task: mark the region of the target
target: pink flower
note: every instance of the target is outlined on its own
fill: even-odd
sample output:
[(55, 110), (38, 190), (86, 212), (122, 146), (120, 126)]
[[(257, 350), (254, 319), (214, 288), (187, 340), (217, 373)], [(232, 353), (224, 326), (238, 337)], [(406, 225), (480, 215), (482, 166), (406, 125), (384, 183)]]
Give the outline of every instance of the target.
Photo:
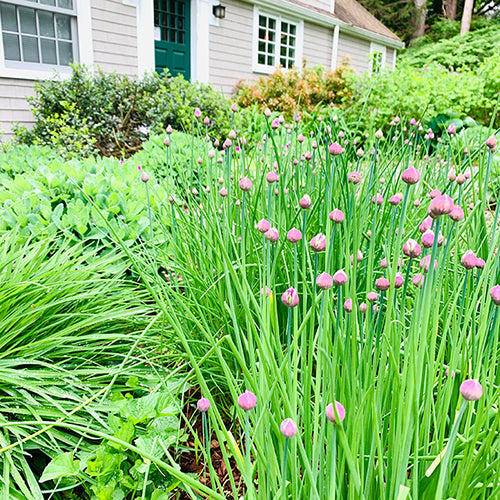
[(270, 223), (265, 219), (262, 219), (256, 224), (255, 228), (262, 233), (266, 233), (271, 227)]
[(317, 252), (323, 251), (325, 249), (326, 245), (326, 238), (324, 234), (320, 233), (319, 233), (311, 239), (310, 243), (310, 247), (312, 251)]
[(273, 227), (272, 226), (269, 230), (264, 233), (264, 238), (265, 238), (272, 243), (275, 243), (279, 238), (279, 234), (277, 229)]
[[(420, 267), (423, 268), (425, 274), (426, 273), (430, 270), (429, 269), (431, 260), (431, 256), (429, 255), (420, 260)], [(437, 260), (434, 260), (434, 269), (438, 268), (437, 267)]]
[(290, 308), (295, 307), (299, 304), (299, 297), (295, 289), (293, 288), (289, 288), (283, 293), (281, 298), (282, 302), (285, 306)]
[(429, 210), (431, 214), (437, 217), (438, 216), (450, 213), (454, 207), (453, 201), (448, 195), (444, 194), (436, 197), (431, 202), (429, 206)]
[(346, 274), (343, 270), (338, 270), (333, 276), (333, 282), (338, 286), (342, 286), (347, 282), (348, 278)]
[(432, 199), (433, 199), (441, 195), (441, 193), (438, 189), (434, 189), (429, 193), (429, 197)]
[(302, 239), (302, 235), (301, 231), (295, 228), (291, 228), (287, 234), (287, 238), (289, 242), (293, 243), (297, 243), (298, 242)]
[(494, 285), (490, 290), (490, 295), (492, 300), (495, 305), (500, 306), (500, 285)]
[(495, 152), (497, 148), (497, 140), (495, 135), (491, 135), (486, 141), (486, 146), (492, 151), (490, 152)]
[(296, 435), (297, 431), (297, 426), (293, 419), (289, 418), (283, 420), (280, 426), (280, 431), (285, 437), (285, 438), (289, 439)]
[(477, 258), (472, 250), (467, 250), (461, 259), (461, 264), (463, 265), (466, 270), (470, 270), (474, 268), (475, 267), (477, 262)]
[(389, 205), (390, 204), (393, 206), (398, 206), (401, 201), (401, 199), (398, 194), (394, 194), (396, 195), (391, 196), (388, 201), (389, 201)]
[(198, 410), (203, 413), (207, 411), (210, 407), (210, 403), (209, 400), (203, 397), (198, 400), (197, 405)]
[(407, 256), (411, 258), (418, 258), (421, 254), (422, 251), (420, 245), (413, 239), (409, 239), (403, 246), (403, 253)]
[(410, 167), (405, 170), (402, 174), (401, 178), (406, 184), (411, 185), (415, 184), (419, 181), (420, 177), (420, 173), (419, 172), (416, 168), (412, 167)]
[(329, 216), (330, 220), (337, 224), (340, 224), (344, 219), (344, 214), (341, 210), (337, 209), (335, 209), (329, 213)]
[(481, 398), (483, 394), (483, 390), (481, 385), (478, 380), (472, 379), (468, 379), (461, 384), (460, 388), (460, 392), (464, 399), (468, 401), (475, 401)]
[(247, 177), (243, 177), (239, 182), (239, 187), (242, 191), (247, 192), (251, 190), (252, 186), (252, 182)]
[(196, 107), (194, 113), (195, 118), (200, 118), (201, 116), (201, 112), (200, 108)]
[(380, 291), (385, 291), (389, 289), (390, 285), (390, 283), (386, 278), (382, 277), (380, 278), (378, 278), (375, 282), (375, 287)]
[(149, 179), (148, 173), (147, 175), (146, 172), (143, 171), (141, 175), (141, 181), (145, 183), (147, 183)]
[(223, 188), (221, 188), (219, 192), (219, 193), (221, 197), (225, 197), (229, 194), (228, 193), (227, 189)]
[(299, 204), (302, 209), (308, 209), (311, 207), (312, 203), (310, 196), (307, 194), (306, 194), (299, 200)]
[(351, 172), (348, 176), (348, 182), (352, 183), (354, 185), (358, 184), (361, 180), (361, 175), (359, 172), (355, 171), (353, 172)]
[(399, 289), (404, 283), (404, 279), (401, 273), (402, 272), (397, 272), (395, 276), (395, 281), (394, 285), (396, 289)]
[(305, 139), (304, 135), (301, 133), (300, 133), (297, 138), (297, 140), (299, 143), (303, 143)]
[(269, 297), (271, 293), (271, 291), (269, 287), (265, 286), (265, 288), (262, 288), (261, 291), (261, 295), (264, 295), (265, 292), (265, 297)]
[(460, 206), (456, 205), (455, 205), (449, 214), (449, 217), (455, 222), (459, 222), (463, 220), (464, 218), (464, 214), (463, 210)]
[(420, 289), (423, 285), (424, 279), (424, 275), (423, 275), (419, 273), (412, 278), (412, 283), (416, 286), (420, 287)]
[(359, 306), (359, 310), (361, 314), (362, 314), (366, 313), (368, 307), (366, 303), (364, 302), (362, 302)]
[(256, 405), (257, 400), (255, 394), (247, 390), (242, 394), (238, 397), (238, 405), (245, 411), (249, 411), (253, 409)]
[(279, 178), (275, 171), (269, 171), (266, 176), (266, 180), (269, 184), (273, 183), (278, 182)]
[(425, 249), (426, 248), (430, 248), (433, 246), (434, 240), (435, 239), (434, 234), (431, 230), (427, 230), (422, 236), (422, 243)]
[(373, 302), (377, 301), (378, 297), (378, 294), (375, 292), (369, 292), (367, 295), (367, 299), (368, 301), (373, 303)]
[(339, 143), (335, 142), (329, 146), (328, 150), (331, 155), (336, 156), (337, 156), (343, 153), (345, 150)]
[(433, 222), (431, 217), (426, 217), (422, 223), (419, 228), (420, 233), (424, 233), (432, 227), (432, 222)]
[(378, 192), (376, 196), (373, 196), (372, 201), (373, 203), (379, 206), (383, 203), (383, 198), (381, 194), (379, 193)]
[(352, 312), (352, 299), (347, 299), (344, 303), (344, 305), (343, 306), (345, 311), (349, 313)]
[(235, 103), (234, 102), (231, 106), (231, 111), (236, 112), (238, 108), (237, 109), (237, 104)]
[(453, 123), (452, 123), (448, 126), (447, 131), (447, 133), (450, 135), (452, 135), (456, 133), (456, 125)]
[(166, 133), (170, 135), (171, 134), (173, 133), (173, 129), (171, 125), (168, 125), (166, 128)]
[[(346, 415), (345, 409), (341, 403), (335, 400), (335, 404), (336, 410), (338, 416), (339, 422), (341, 422), (345, 419), (345, 415)], [(326, 415), (329, 421), (330, 421), (335, 424), (337, 423), (336, 421), (334, 408), (332, 403), (330, 403), (326, 408)]]
[(323, 290), (327, 290), (332, 287), (333, 283), (333, 279), (332, 276), (325, 272), (324, 272), (320, 274), (319, 274), (316, 280), (316, 285)]

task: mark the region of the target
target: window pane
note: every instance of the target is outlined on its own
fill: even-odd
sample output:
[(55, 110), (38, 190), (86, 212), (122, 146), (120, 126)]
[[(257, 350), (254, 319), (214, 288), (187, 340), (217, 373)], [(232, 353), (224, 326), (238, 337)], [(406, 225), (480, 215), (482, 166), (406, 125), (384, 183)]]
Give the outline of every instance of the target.
[(185, 42), (185, 38), (183, 30), (182, 32), (181, 30), (178, 34), (179, 42), (180, 44), (184, 44)]
[(285, 46), (281, 46), (280, 51), (280, 55), (282, 56), (286, 56), (287, 54), (287, 47)]
[(68, 42), (60, 42), (58, 43), (59, 53), (59, 64), (62, 65), (69, 66), (73, 61), (73, 54), (72, 43)]
[(262, 27), (266, 27), (266, 17), (265, 17), (261, 15), (259, 17), (259, 26)]
[(41, 39), (41, 46), (42, 62), (45, 64), (56, 64), (57, 62), (56, 48), (56, 44), (55, 40), (45, 39)]
[(288, 41), (288, 45), (292, 47), (295, 47), (296, 45), (296, 39), (293, 37), (289, 37)]
[(283, 33), (287, 33), (288, 31), (288, 23), (282, 22), (281, 27), (282, 34)]
[(41, 5), (42, 4), (55, 6), (56, 5), (56, 1), (54, 0), (40, 0)]
[(61, 14), (55, 16), (56, 18), (57, 37), (61, 39), (67, 40), (71, 40), (71, 34), (70, 17), (66, 15), (59, 15)]
[(266, 59), (264, 54), (259, 54), (258, 57), (258, 64), (265, 64), (265, 59)]
[(265, 52), (266, 45), (265, 42), (261, 41), (259, 41), (258, 44), (258, 51), (261, 52)]
[(275, 32), (270, 31), (268, 35), (268, 40), (272, 42), (276, 41), (275, 40)]
[(276, 20), (271, 18), (269, 18), (269, 28), (273, 30), (276, 28)]
[(72, 0), (58, 0), (58, 6), (61, 8), (73, 9), (73, 4)]
[(38, 16), (40, 35), (48, 37), (55, 37), (53, 14), (49, 12), (43, 11), (39, 11)]
[(271, 66), (274, 66), (274, 57), (272, 56), (268, 56), (267, 59), (267, 64)]
[(32, 34), (37, 35), (35, 16), (35, 10), (28, 8), (23, 8), (19, 7), (19, 13), (21, 28), (21, 32), (24, 34)]
[(20, 61), (21, 59), (19, 45), (19, 37), (16, 35), (3, 33), (3, 40), (5, 59), (10, 60)]
[(26, 62), (36, 62), (36, 63), (40, 62), (39, 58), (38, 45), (38, 39), (35, 37), (22, 36), (22, 40), (23, 60)]
[(296, 26), (292, 24), (290, 24), (290, 28), (289, 32), (291, 35), (295, 35), (296, 33)]
[(4, 31), (11, 31), (18, 32), (17, 21), (16, 10), (14, 6), (8, 5), (1, 5), (0, 8), (2, 27)]
[(287, 67), (287, 63), (286, 59), (282, 58), (280, 60), (280, 65), (286, 68)]
[(289, 50), (288, 57), (292, 60), (296, 59), (295, 58), (295, 50), (293, 48), (289, 48)]

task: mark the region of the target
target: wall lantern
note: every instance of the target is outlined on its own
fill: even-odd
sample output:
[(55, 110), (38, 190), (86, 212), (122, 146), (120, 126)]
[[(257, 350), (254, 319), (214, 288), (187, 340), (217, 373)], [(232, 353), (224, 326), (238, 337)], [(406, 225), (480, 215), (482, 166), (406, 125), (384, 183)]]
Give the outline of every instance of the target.
[(213, 14), (216, 18), (221, 19), (225, 18), (225, 15), (226, 7), (222, 5), (219, 3), (218, 5), (214, 5), (213, 8)]

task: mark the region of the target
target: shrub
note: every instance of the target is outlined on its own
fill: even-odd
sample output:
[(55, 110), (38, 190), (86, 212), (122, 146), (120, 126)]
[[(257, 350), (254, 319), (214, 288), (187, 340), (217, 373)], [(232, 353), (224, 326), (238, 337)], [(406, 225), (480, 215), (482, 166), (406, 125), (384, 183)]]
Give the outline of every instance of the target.
[(208, 84), (189, 83), (180, 76), (172, 77), (167, 73), (162, 76), (156, 74), (147, 74), (139, 80), (127, 75), (107, 74), (100, 70), (94, 75), (84, 66), (74, 65), (71, 78), (64, 80), (46, 80), (35, 83), (35, 96), (29, 99), (36, 122), (32, 131), (22, 128), (16, 130), (18, 143), (37, 145), (49, 145), (65, 158), (82, 157), (93, 155), (128, 157), (140, 150), (151, 131), (159, 131), (169, 124), (174, 128), (191, 131), (196, 127), (193, 116), (196, 107), (200, 107), (203, 117), (208, 116), (212, 122), (205, 128), (206, 132), (221, 138), (226, 136), (234, 119), (224, 96), (212, 90)]
[(268, 77), (261, 77), (257, 82), (247, 83), (241, 80), (237, 86), (236, 97), (236, 103), (245, 108), (255, 103), (262, 109), (267, 107), (271, 110), (279, 111), (289, 117), (299, 110), (312, 111), (319, 103), (330, 103), (339, 104), (345, 99), (350, 97), (351, 91), (347, 81), (352, 71), (347, 66), (343, 65), (333, 70), (326, 70), (321, 66), (316, 66), (312, 69), (304, 68), (300, 71), (296, 68), (290, 70), (278, 69)]

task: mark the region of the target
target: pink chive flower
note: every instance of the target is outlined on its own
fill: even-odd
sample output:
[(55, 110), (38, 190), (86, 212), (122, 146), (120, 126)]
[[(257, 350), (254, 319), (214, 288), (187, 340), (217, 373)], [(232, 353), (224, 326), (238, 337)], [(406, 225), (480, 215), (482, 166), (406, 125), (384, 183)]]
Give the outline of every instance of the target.
[(467, 250), (461, 259), (461, 264), (463, 265), (466, 270), (470, 270), (474, 268), (475, 267), (477, 262), (477, 258), (472, 250)]
[(481, 258), (477, 258), (476, 263), (476, 268), (479, 269), (484, 269), (486, 262)]
[(200, 108), (196, 107), (194, 113), (195, 118), (200, 118), (202, 114), (201, 115), (201, 111)]
[[(361, 262), (363, 259), (363, 253), (359, 250), (358, 250), (356, 258), (357, 262)], [(353, 264), (354, 260), (354, 257), (352, 253), (350, 257), (351, 264)]]
[(237, 401), (239, 406), (245, 411), (249, 411), (253, 409), (256, 405), (257, 400), (255, 394), (247, 390), (242, 394), (239, 396)]
[(233, 103), (231, 106), (231, 111), (236, 112), (238, 108), (236, 103)]
[(361, 314), (365, 314), (368, 308), (367, 304), (364, 302), (362, 302), (359, 306), (359, 310)]
[(295, 228), (293, 228), (288, 231), (287, 236), (288, 241), (292, 243), (296, 243), (300, 241), (302, 239), (302, 235), (301, 231)]
[(239, 182), (239, 187), (242, 191), (246, 192), (250, 191), (252, 187), (252, 183), (249, 178), (245, 177), (243, 177)]
[(336, 156), (337, 156), (343, 153), (345, 150), (339, 143), (335, 142), (329, 146), (328, 150), (331, 155)]
[(279, 234), (277, 229), (273, 227), (272, 226), (269, 230), (264, 233), (264, 238), (265, 238), (272, 243), (275, 243), (279, 238)]
[(344, 303), (343, 307), (346, 312), (351, 313), (353, 308), (352, 303), (352, 299), (347, 299)]
[(427, 230), (422, 236), (421, 240), (424, 247), (425, 248), (431, 248), (433, 245), (435, 237), (434, 234), (431, 230)]
[(333, 281), (336, 285), (337, 286), (342, 286), (347, 282), (348, 278), (346, 274), (343, 270), (337, 270), (333, 276)]
[[(342, 422), (345, 418), (346, 413), (345, 409), (341, 403), (337, 401), (335, 401), (335, 405), (337, 414), (338, 416), (339, 422)], [(326, 415), (329, 421), (335, 424), (337, 423), (336, 421), (334, 408), (332, 403), (330, 403), (326, 408)]]
[(297, 425), (292, 418), (288, 418), (284, 420), (283, 420), (280, 426), (280, 431), (285, 437), (285, 438), (289, 439), (295, 436), (297, 432)]
[(290, 308), (295, 307), (299, 304), (299, 297), (295, 289), (293, 288), (288, 288), (282, 295), (281, 300), (282, 302), (285, 306)]
[(381, 194), (379, 193), (377, 193), (377, 195), (372, 197), (372, 203), (373, 203), (379, 206), (383, 203), (383, 198)]
[(312, 201), (309, 195), (307, 194), (306, 194), (299, 200), (299, 204), (302, 209), (309, 209), (311, 206), (312, 205)]
[(367, 295), (367, 299), (368, 301), (373, 303), (373, 302), (377, 301), (378, 297), (378, 294), (375, 292), (369, 292)]
[(270, 223), (265, 219), (261, 219), (256, 225), (255, 228), (262, 233), (266, 233), (271, 227)]
[(463, 220), (464, 218), (464, 213), (463, 209), (459, 206), (455, 205), (449, 214), (448, 214), (450, 218), (451, 219), (455, 222), (459, 222)]
[(141, 181), (145, 183), (147, 183), (149, 179), (148, 173), (147, 175), (146, 172), (143, 171), (141, 175)]
[(461, 384), (460, 388), (460, 392), (464, 399), (468, 401), (476, 401), (481, 398), (483, 394), (483, 390), (481, 385), (478, 380), (472, 379), (468, 379)]
[(456, 125), (453, 123), (452, 123), (448, 126), (447, 131), (447, 133), (450, 135), (454, 135), (456, 132)]
[(466, 178), (464, 174), (463, 173), (459, 173), (456, 179), (456, 181), (458, 185), (462, 185), (466, 182)]
[(452, 211), (454, 205), (453, 201), (448, 195), (444, 194), (439, 196), (435, 198), (430, 202), (429, 209), (432, 215), (437, 216), (448, 214)]
[(264, 295), (265, 293), (265, 297), (268, 298), (270, 296), (271, 292), (270, 288), (266, 286), (265, 287), (261, 289), (261, 295)]
[(432, 189), (428, 196), (432, 199), (433, 199), (441, 195), (441, 194), (440, 190), (436, 189)]
[(323, 290), (327, 290), (332, 287), (333, 283), (333, 279), (331, 275), (325, 272), (319, 274), (316, 280), (316, 284), (319, 288)]
[(320, 233), (319, 233), (311, 239), (310, 243), (310, 247), (312, 251), (316, 252), (320, 252), (324, 250), (326, 246), (326, 238), (324, 234)]
[(397, 272), (395, 276), (395, 280), (394, 285), (396, 289), (399, 289), (404, 283), (404, 279), (401, 273), (402, 272)]
[(413, 239), (409, 239), (403, 246), (403, 253), (407, 256), (411, 258), (416, 258), (420, 257), (422, 250), (419, 244)]
[(419, 227), (419, 231), (422, 233), (424, 233), (432, 227), (432, 222), (433, 222), (431, 217), (426, 217)]
[(394, 194), (396, 195), (391, 196), (388, 201), (389, 201), (389, 204), (393, 205), (391, 206), (396, 206), (400, 204), (401, 203), (401, 199), (398, 194)]
[(413, 285), (414, 285), (421, 288), (423, 285), (424, 279), (424, 275), (420, 273), (414, 276), (413, 275), (412, 281)]
[(197, 408), (201, 413), (207, 412), (210, 407), (210, 403), (209, 400), (203, 397), (197, 401)]
[[(423, 268), (425, 274), (426, 273), (430, 270), (429, 269), (431, 260), (431, 256), (429, 255), (420, 260), (420, 267)], [(434, 269), (438, 268), (437, 267), (437, 260), (434, 260)]]
[(387, 259), (385, 258), (383, 258), (380, 263), (380, 267), (383, 269), (387, 269), (388, 265), (387, 263)]
[(341, 210), (337, 209), (335, 209), (329, 213), (329, 216), (330, 220), (337, 224), (339, 224), (343, 222), (344, 218), (344, 214)]
[(495, 152), (497, 148), (497, 140), (495, 135), (491, 135), (486, 141), (486, 146), (492, 151), (490, 152)]
[(221, 197), (225, 197), (229, 194), (228, 193), (227, 189), (223, 188), (221, 188), (219, 192), (219, 193)]
[(495, 305), (500, 306), (500, 285), (494, 285), (490, 290), (490, 296), (492, 300)]
[[(449, 367), (447, 367), (445, 372), (445, 376), (448, 377), (450, 376), (450, 371)], [(451, 371), (451, 378), (454, 379), (455, 377), (455, 373), (452, 369)]]
[(299, 143), (303, 143), (305, 139), (304, 135), (301, 133), (297, 136), (297, 140)]
[(359, 172), (355, 171), (348, 174), (348, 182), (353, 183), (351, 184), (355, 185), (361, 182), (361, 175)]
[(411, 185), (416, 184), (420, 179), (420, 175), (419, 171), (415, 168), (414, 167), (410, 167), (403, 171), (401, 178), (406, 184)]
[(270, 184), (277, 182), (278, 182), (279, 178), (279, 176), (273, 171), (271, 171), (267, 173), (266, 177), (266, 181)]
[(380, 278), (378, 278), (375, 282), (375, 286), (378, 290), (383, 292), (384, 291), (388, 290), (390, 286), (390, 283), (386, 278), (382, 277)]

